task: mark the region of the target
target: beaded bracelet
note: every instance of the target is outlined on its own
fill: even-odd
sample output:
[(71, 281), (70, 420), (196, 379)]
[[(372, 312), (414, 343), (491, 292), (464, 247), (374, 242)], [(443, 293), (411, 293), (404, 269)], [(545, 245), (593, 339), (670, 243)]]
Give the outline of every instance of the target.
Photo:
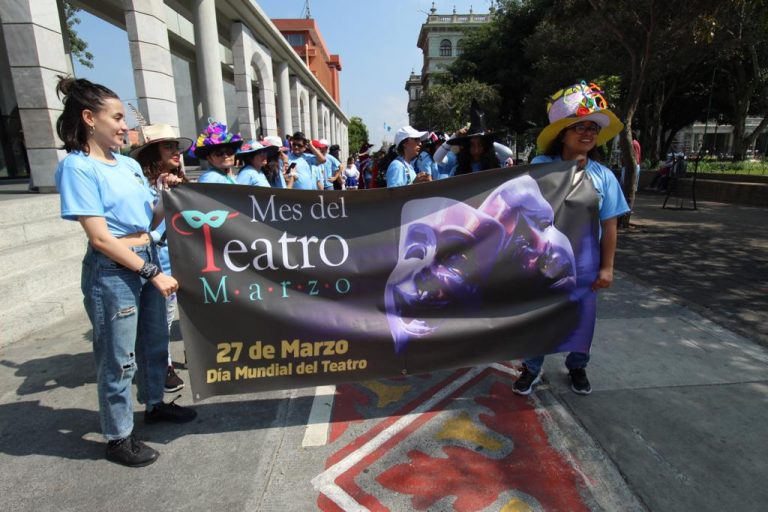
[(145, 262), (141, 268), (137, 272), (143, 279), (149, 280), (153, 278), (159, 274), (160, 270), (158, 266), (149, 262)]

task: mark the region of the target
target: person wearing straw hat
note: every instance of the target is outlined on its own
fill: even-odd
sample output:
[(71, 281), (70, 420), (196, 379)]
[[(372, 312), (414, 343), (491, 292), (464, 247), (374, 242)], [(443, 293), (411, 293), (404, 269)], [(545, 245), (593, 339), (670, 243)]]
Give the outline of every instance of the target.
[(398, 156), (388, 165), (386, 172), (386, 181), (389, 188), (424, 182), (432, 180), (431, 174), (424, 172), (417, 173), (413, 167), (412, 163), (419, 153), (421, 149), (422, 141), (428, 136), (429, 132), (416, 130), (410, 126), (405, 126), (396, 132), (394, 140), (394, 146)]
[[(612, 171), (598, 162), (597, 147), (608, 142), (623, 129), (623, 125), (609, 108), (602, 91), (597, 84), (581, 82), (559, 91), (549, 98), (547, 109), (550, 124), (543, 129), (537, 140), (539, 155), (532, 160), (532, 164), (560, 161), (576, 161), (579, 168), (584, 170), (597, 191), (600, 225), (600, 263), (597, 277), (592, 284), (593, 292), (610, 287), (613, 279), (613, 269), (617, 238), (617, 217), (628, 212), (629, 208), (617, 180)], [(571, 388), (575, 393), (585, 395), (591, 393), (591, 386), (586, 374), (586, 367), (590, 357), (588, 352), (571, 352), (565, 361), (571, 380)], [(517, 394), (528, 395), (541, 378), (544, 355), (524, 359), (522, 373), (512, 389)]]
[[(140, 132), (142, 144), (130, 152), (130, 156), (138, 161), (150, 185), (158, 196), (163, 188), (160, 177), (170, 174), (176, 176), (183, 183), (188, 181), (182, 169), (181, 154), (191, 146), (193, 140), (183, 137), (179, 137), (175, 129), (166, 124), (140, 126)], [(155, 244), (161, 268), (164, 274), (172, 275), (165, 231), (164, 221), (149, 233)], [(177, 374), (173, 366), (171, 354), (169, 348), (168, 353), (168, 364), (164, 392), (169, 393), (177, 392), (184, 387), (184, 382)], [(176, 292), (166, 296), (166, 315), (169, 333), (176, 313), (177, 301)]]
[(199, 136), (195, 143), (189, 150), (190, 155), (198, 158), (207, 160), (210, 166), (209, 170), (200, 176), (198, 183), (208, 183), (237, 184), (233, 170), (235, 162), (235, 152), (241, 147), (242, 139), (240, 135), (229, 132), (226, 125), (209, 119), (209, 124)]
[(276, 146), (265, 140), (257, 141), (256, 138), (243, 143), (237, 153), (238, 157), (246, 164), (239, 172), (237, 176), (237, 183), (243, 185), (267, 187), (285, 188), (285, 183), (282, 171), (275, 166), (269, 168), (267, 164), (269, 160), (274, 160), (276, 156), (280, 153), (280, 147)]
[(500, 132), (490, 130), (487, 126), (485, 113), (480, 107), (476, 100), (472, 100), (470, 111), (470, 126), (461, 129), (436, 150), (434, 159), (439, 165), (446, 166), (450, 164), (450, 152), (457, 152), (455, 167), (447, 172), (448, 176), (457, 175), (504, 167), (507, 160), (513, 156), (512, 150), (497, 141), (502, 136)]

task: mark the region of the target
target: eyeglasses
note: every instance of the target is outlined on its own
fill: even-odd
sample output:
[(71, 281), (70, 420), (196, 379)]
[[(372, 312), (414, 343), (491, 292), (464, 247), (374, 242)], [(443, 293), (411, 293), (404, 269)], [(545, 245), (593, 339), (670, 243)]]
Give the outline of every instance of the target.
[(568, 128), (572, 130), (579, 134), (583, 134), (589, 132), (594, 134), (598, 134), (601, 129), (599, 125), (595, 124), (578, 124), (574, 124)]
[(234, 155), (234, 149), (230, 147), (226, 148), (220, 149), (210, 152), (211, 156), (218, 157), (230, 156)]

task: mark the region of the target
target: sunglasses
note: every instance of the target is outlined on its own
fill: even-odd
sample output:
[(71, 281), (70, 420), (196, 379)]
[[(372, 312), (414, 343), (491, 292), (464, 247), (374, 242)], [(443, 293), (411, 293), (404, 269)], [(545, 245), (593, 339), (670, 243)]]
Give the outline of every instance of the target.
[(589, 132), (595, 134), (599, 134), (601, 129), (599, 125), (593, 124), (585, 125), (587, 124), (576, 124), (569, 127), (569, 129), (574, 131), (578, 134), (583, 134)]
[(211, 156), (218, 157), (230, 156), (234, 155), (235, 152), (233, 148), (229, 147), (227, 148), (220, 149), (210, 152)]

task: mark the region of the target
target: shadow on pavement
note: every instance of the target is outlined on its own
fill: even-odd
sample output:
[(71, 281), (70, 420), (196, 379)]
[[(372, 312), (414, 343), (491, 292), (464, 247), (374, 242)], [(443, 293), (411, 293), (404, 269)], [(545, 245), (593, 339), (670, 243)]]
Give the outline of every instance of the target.
[(16, 391), (17, 395), (21, 396), (48, 391), (56, 388), (63, 387), (73, 389), (88, 384), (96, 383), (95, 368), (92, 352), (88, 351), (76, 354), (60, 354), (49, 357), (29, 360), (19, 364), (9, 360), (0, 360), (0, 365), (14, 369), (16, 377), (20, 377), (24, 379)]

